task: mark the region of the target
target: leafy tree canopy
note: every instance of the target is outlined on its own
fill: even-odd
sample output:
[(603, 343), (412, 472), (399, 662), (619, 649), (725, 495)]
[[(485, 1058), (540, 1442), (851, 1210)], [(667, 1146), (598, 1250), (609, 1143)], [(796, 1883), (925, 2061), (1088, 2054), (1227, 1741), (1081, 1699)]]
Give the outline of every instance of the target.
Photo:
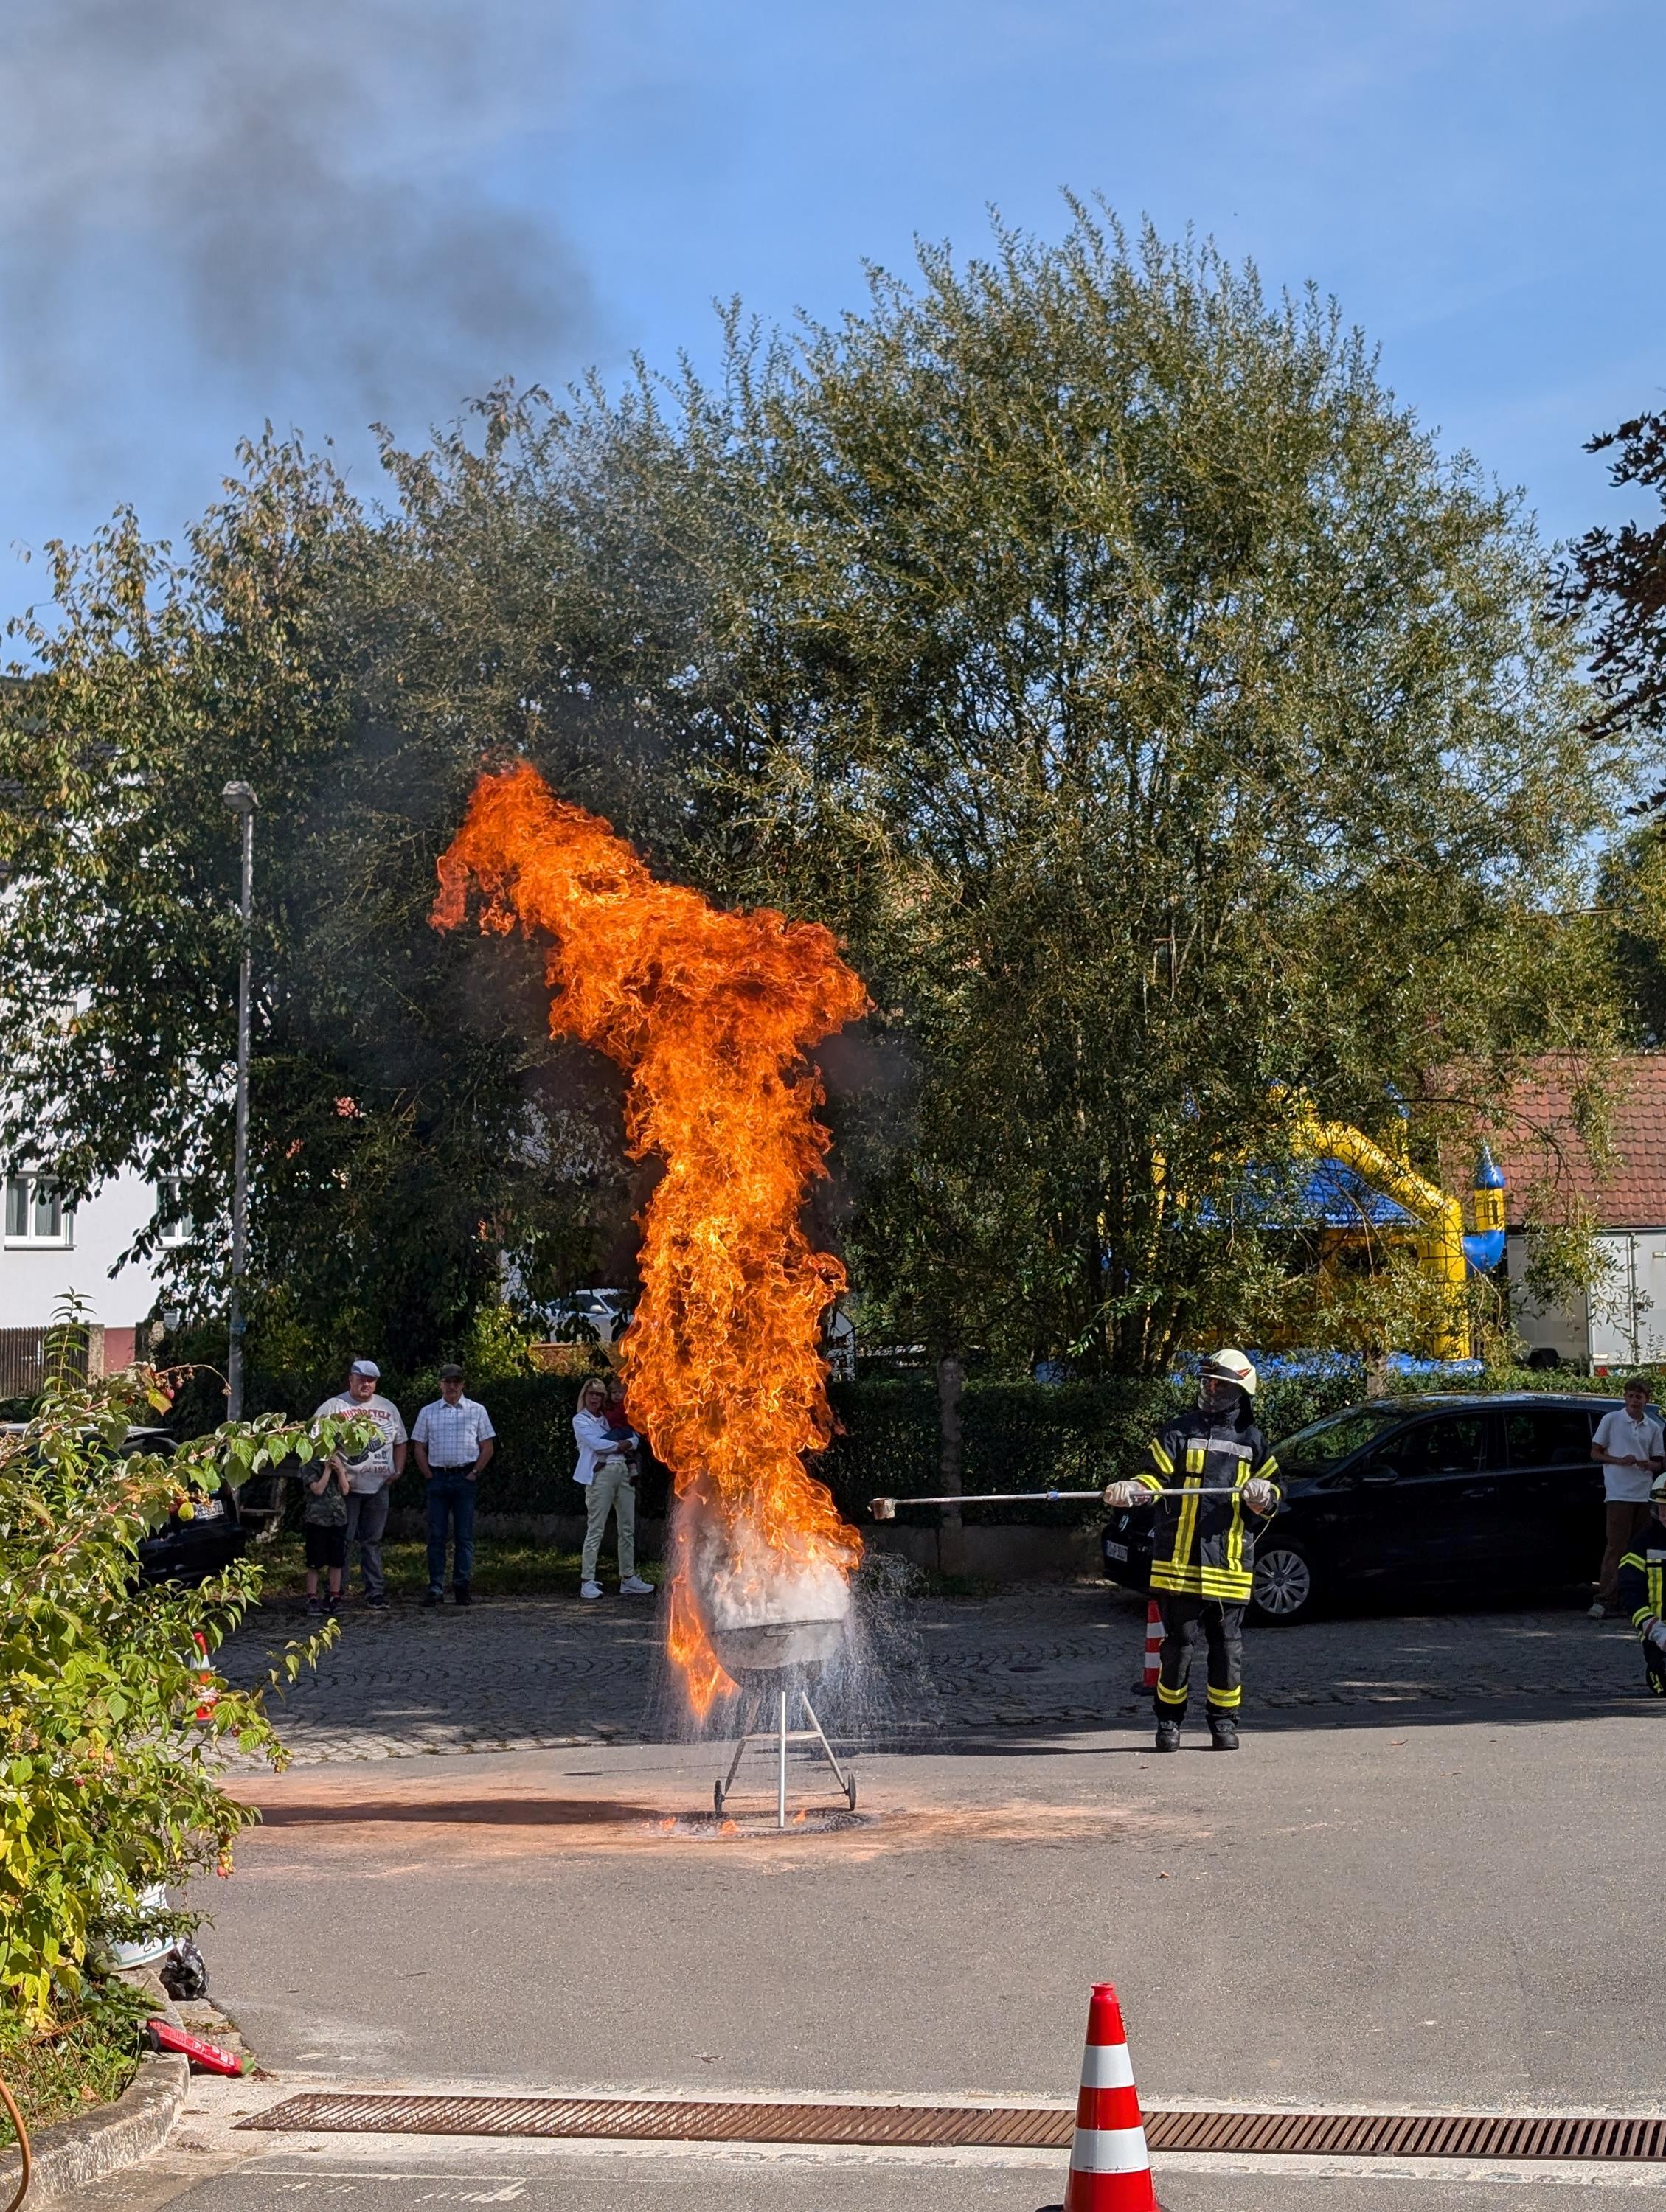
[(1379, 1130), (1409, 1101), (1417, 1148), (1493, 1112), (1520, 1056), (1549, 1042), (1600, 1045), (1612, 1030), (1611, 986), (1597, 937), (1578, 920), (1590, 840), (1608, 823), (1619, 738), (1590, 745), (1573, 635), (1545, 617), (1546, 562), (1529, 521), (1465, 459), (1449, 463), (1383, 386), (1364, 342), (1316, 298), (1274, 301), (1207, 248), (1125, 239), (1082, 210), (1060, 246), (1001, 233), (994, 258), (966, 266), (928, 251), (916, 286), (876, 275), (869, 308), (786, 349), (733, 327), (723, 389), (684, 393), (691, 466), (744, 485), (745, 731), (754, 890), (832, 917), (849, 937), (897, 1049), (846, 1129), (862, 1169), (856, 1267), (901, 1332), (1146, 1365), (1199, 1333), (1260, 1334), (1286, 1291), (1286, 1248), (1232, 1208), (1244, 1161), (1287, 1153), (1293, 1098)]
[[(530, 754), (557, 783), (641, 837), (677, 843), (690, 726), (678, 687), (695, 651), (679, 564), (632, 528), (625, 469), (603, 467), (580, 422), (498, 394), (483, 408), (483, 442), (457, 432), (420, 457), (387, 453), (398, 505), (368, 514), (326, 465), (268, 434), (178, 556), (145, 543), (125, 514), (86, 550), (54, 547), (54, 607), (21, 626), (28, 653), (0, 712), (0, 862), (6, 866), (9, 1075), (0, 1145), (50, 1163), (72, 1195), (128, 1164), (178, 1185), (198, 1240), (167, 1261), (188, 1309), (224, 1297), (238, 946), (236, 825), (219, 794), (234, 776), (257, 789), (251, 1256), (255, 1356), (278, 1364), (391, 1345), (411, 1364), (458, 1342), (472, 1314), (500, 1293), (500, 1253), (513, 1249), (526, 1286), (562, 1285), (629, 1248), (628, 1200), (611, 1075), (548, 1042), (536, 952), (439, 937), (426, 927), (434, 868), (482, 758), (500, 749)], [(675, 514), (658, 502), (651, 524), (668, 542)]]
[[(433, 866), (482, 760), (515, 752), (708, 894), (822, 917), (845, 934), (879, 1011), (831, 1054), (843, 1236), (876, 1326), (953, 1346), (1140, 1368), (1201, 1333), (1263, 1334), (1301, 1256), (1237, 1201), (1245, 1160), (1287, 1155), (1298, 1102), (1383, 1130), (1406, 1100), (1416, 1156), (1493, 1110), (1521, 1056), (1549, 1043), (1599, 1050), (1615, 1030), (1614, 975), (1585, 883), (1632, 733), (1587, 738), (1575, 631), (1545, 617), (1546, 560), (1528, 519), (1468, 460), (1448, 461), (1383, 386), (1366, 346), (1316, 297), (1276, 301), (1205, 246), (1135, 242), (1081, 208), (1056, 246), (1002, 232), (984, 261), (926, 251), (915, 283), (876, 274), (867, 309), (787, 343), (731, 320), (723, 378), (578, 394), (563, 408), (500, 392), (424, 454), (386, 453), (392, 499), (373, 511), (299, 447), (265, 438), (176, 557), (122, 518), (86, 550), (56, 550), (53, 611), (24, 625), (21, 683), (0, 706), (0, 811), (15, 1075), (0, 1143), (31, 1146), (82, 1189), (125, 1162), (181, 1181), (198, 1221), (225, 1218), (236, 937), (229, 776), (258, 791), (254, 1248), (256, 1357), (393, 1342), (416, 1364), (499, 1294), (502, 1254), (532, 1288), (626, 1274), (633, 1200), (609, 1075), (547, 1040), (536, 948), (428, 930)], [(199, 1304), (224, 1283), (219, 1238), (180, 1264)]]

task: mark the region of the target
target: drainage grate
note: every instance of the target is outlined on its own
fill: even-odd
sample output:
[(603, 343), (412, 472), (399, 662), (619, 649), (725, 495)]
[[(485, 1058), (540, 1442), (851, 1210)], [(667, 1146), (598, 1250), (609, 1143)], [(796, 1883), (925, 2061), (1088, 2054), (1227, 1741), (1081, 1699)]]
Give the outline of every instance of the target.
[[(521, 2096), (422, 2096), (392, 2094), (319, 2093), (299, 2095), (239, 2124), (243, 2130), (308, 2132), (550, 2137), (845, 2145), (1067, 2148), (1075, 2116), (1072, 2108), (1016, 2106), (983, 2108)], [(1213, 2112), (1155, 2112), (1146, 2116), (1146, 2136), (1152, 2150), (1395, 2157), (1666, 2162), (1666, 2118)]]

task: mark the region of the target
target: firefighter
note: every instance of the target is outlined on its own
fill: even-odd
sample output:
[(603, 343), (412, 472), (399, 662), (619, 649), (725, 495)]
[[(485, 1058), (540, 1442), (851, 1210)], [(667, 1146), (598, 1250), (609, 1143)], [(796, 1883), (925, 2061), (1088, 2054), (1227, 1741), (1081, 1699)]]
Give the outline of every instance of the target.
[[(1193, 1653), (1201, 1632), (1207, 1646), (1207, 1717), (1213, 1750), (1238, 1749), (1237, 1717), (1242, 1698), (1242, 1617), (1251, 1594), (1255, 1540), (1259, 1528), (1278, 1509), (1277, 1465), (1253, 1416), (1257, 1371), (1243, 1352), (1228, 1347), (1202, 1362), (1195, 1408), (1169, 1422), (1148, 1447), (1150, 1468), (1133, 1480), (1109, 1484), (1104, 1493), (1106, 1504), (1124, 1509), (1150, 1504), (1156, 1511), (1151, 1582), (1164, 1626), (1157, 1693), (1156, 1750), (1178, 1751)], [(1228, 1495), (1191, 1495), (1213, 1489)]]
[(1620, 1610), (1630, 1617), (1641, 1641), (1648, 1686), (1654, 1695), (1666, 1698), (1666, 1475), (1656, 1481), (1651, 1491), (1651, 1513), (1621, 1559), (1617, 1585)]

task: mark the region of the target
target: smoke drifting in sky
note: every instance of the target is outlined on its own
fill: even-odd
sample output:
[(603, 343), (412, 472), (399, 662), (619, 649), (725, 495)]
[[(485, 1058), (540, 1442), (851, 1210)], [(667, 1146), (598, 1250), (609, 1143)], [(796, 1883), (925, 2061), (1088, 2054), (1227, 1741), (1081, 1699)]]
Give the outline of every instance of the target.
[(373, 415), (417, 428), (503, 374), (559, 373), (584, 319), (586, 288), (572, 254), (544, 214), (514, 199), (514, 144), (557, 125), (571, 61), (565, 0), (10, 0), (0, 99), (0, 370), (14, 436), (25, 429), (105, 468), (147, 417), (161, 436), (178, 436), (183, 396), (246, 428), (302, 416), (314, 433), (357, 428)]

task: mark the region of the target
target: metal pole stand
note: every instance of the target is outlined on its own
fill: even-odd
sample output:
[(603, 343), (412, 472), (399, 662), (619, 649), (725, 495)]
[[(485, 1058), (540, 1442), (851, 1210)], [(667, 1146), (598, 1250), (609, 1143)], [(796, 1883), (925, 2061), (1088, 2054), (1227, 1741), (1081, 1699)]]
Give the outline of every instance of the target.
[[(721, 1817), (734, 1790), (735, 1778), (749, 1746), (774, 1757), (777, 1826), (783, 1831), (787, 1827), (787, 1758), (789, 1744), (815, 1744), (853, 1813), (857, 1808), (857, 1784), (854, 1771), (842, 1769), (832, 1750), (804, 1685), (772, 1691), (753, 1690), (746, 1715), (748, 1727), (739, 1738), (726, 1776), (713, 1786), (715, 1814)], [(794, 1729), (789, 1726), (791, 1702), (796, 1698), (809, 1727)], [(759, 1718), (766, 1700), (772, 1710), (773, 1726), (759, 1730), (750, 1724)]]

